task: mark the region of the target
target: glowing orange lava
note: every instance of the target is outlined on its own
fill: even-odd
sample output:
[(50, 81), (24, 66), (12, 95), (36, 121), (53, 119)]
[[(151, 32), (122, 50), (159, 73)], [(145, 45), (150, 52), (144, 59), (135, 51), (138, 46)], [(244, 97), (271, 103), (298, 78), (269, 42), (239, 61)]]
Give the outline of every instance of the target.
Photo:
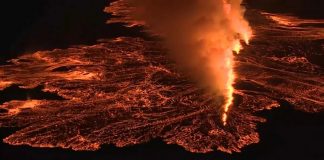
[(244, 11), (242, 9), (240, 5), (242, 3), (232, 4), (227, 1), (228, 0), (223, 0), (223, 6), (225, 14), (226, 14), (228, 19), (231, 24), (232, 29), (236, 31), (239, 35), (240, 37), (233, 40), (233, 42), (232, 46), (226, 53), (226, 64), (225, 68), (227, 68), (227, 75), (226, 88), (225, 99), (226, 97), (225, 103), (223, 108), (222, 121), (224, 126), (227, 124), (228, 114), (230, 107), (233, 103), (234, 99), (233, 95), (235, 90), (233, 86), (233, 85), (235, 81), (234, 64), (234, 57), (232, 51), (236, 53), (238, 55), (243, 48), (243, 47), (240, 40), (242, 40), (247, 44), (249, 44), (249, 41), (252, 35), (252, 31), (248, 24), (248, 22), (244, 19), (243, 15)]
[(233, 69), (233, 55), (231, 50), (230, 49), (227, 53), (227, 55), (226, 68), (229, 68), (228, 74), (228, 78), (226, 86), (227, 86), (226, 101), (224, 107), (224, 109), (222, 117), (222, 120), (224, 127), (227, 123), (227, 114), (231, 105), (232, 105), (234, 99), (233, 97), (234, 89), (233, 85), (235, 78), (234, 72)]
[[(129, 26), (140, 24), (147, 28), (147, 32), (163, 37), (164, 44), (168, 49), (171, 56), (183, 70), (187, 71), (192, 78), (203, 87), (210, 88), (212, 92), (225, 98), (225, 104), (221, 106), (221, 114), (223, 114), (222, 120), (225, 125), (228, 116), (228, 112), (233, 101), (233, 96), (234, 90), (233, 85), (235, 80), (234, 71), (234, 61), (233, 50), (237, 55), (243, 48), (241, 41), (248, 44), (252, 33), (251, 27), (244, 17), (245, 8), (241, 5), (243, 0), (195, 0), (189, 1), (184, 5), (182, 0), (156, 0), (152, 2), (148, 0), (122, 0), (114, 3), (106, 10), (114, 15), (118, 15), (116, 19), (109, 20), (109, 24), (118, 22), (130, 24)], [(180, 9), (177, 7), (170, 7), (169, 5), (184, 7)], [(119, 9), (122, 7), (130, 8), (132, 9)]]
[(239, 54), (240, 50), (241, 52), (242, 46), (239, 40), (238, 40), (236, 41), (235, 42), (233, 47), (233, 51), (237, 54)]

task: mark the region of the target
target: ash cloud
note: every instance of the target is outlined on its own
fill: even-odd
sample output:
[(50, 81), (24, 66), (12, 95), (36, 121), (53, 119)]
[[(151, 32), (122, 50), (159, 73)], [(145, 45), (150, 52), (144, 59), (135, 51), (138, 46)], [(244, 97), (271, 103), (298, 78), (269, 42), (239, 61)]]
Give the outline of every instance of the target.
[(170, 51), (172, 58), (178, 63), (181, 68), (198, 82), (203, 87), (205, 87), (218, 94), (224, 95), (228, 87), (229, 75), (233, 68), (227, 63), (233, 63), (233, 56), (232, 51), (236, 44), (240, 43), (239, 39), (247, 39), (251, 33), (248, 24), (243, 17), (243, 10), (241, 7), (241, 0), (232, 0), (228, 1), (222, 0), (127, 0), (132, 9), (132, 13), (131, 17), (135, 20), (144, 24), (151, 31), (162, 36), (166, 45)]

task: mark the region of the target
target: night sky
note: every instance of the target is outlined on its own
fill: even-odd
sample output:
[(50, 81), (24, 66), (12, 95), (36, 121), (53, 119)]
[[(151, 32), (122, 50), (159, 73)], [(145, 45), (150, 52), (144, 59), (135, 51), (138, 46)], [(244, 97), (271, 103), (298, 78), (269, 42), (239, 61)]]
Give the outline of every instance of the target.
[[(31, 53), (40, 50), (59, 48), (65, 48), (71, 45), (86, 44), (92, 44), (101, 38), (109, 38), (121, 36), (136, 36), (140, 34), (137, 30), (130, 30), (119, 26), (121, 25), (106, 25), (105, 22), (110, 16), (102, 11), (105, 6), (110, 3), (108, 0), (97, 0), (93, 1), (87, 0), (79, 0), (77, 3), (73, 0), (31, 0), (27, 1), (13, 0), (6, 0), (1, 3), (0, 15), (2, 23), (0, 32), (1, 38), (0, 50), (1, 48), (0, 63), (21, 53)], [(267, 11), (294, 14), (301, 17), (316, 18), (324, 18), (324, 1), (320, 0), (245, 0), (249, 7), (254, 8), (259, 8)]]

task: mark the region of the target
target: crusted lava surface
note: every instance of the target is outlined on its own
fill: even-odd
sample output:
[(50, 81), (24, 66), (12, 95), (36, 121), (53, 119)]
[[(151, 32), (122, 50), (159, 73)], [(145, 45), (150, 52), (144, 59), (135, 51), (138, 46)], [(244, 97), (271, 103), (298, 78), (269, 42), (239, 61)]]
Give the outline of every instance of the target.
[[(56, 95), (59, 99), (37, 99), (29, 98), (16, 100), (12, 98), (0, 105), (0, 127), (15, 127), (21, 129), (4, 139), (4, 142), (14, 145), (29, 145), (35, 147), (56, 147), (69, 148), (75, 150), (98, 150), (102, 144), (113, 144), (120, 147), (147, 142), (155, 138), (163, 139), (167, 144), (177, 144), (192, 152), (199, 152), (203, 153), (218, 150), (226, 152), (239, 152), (244, 146), (259, 142), (259, 135), (257, 131), (257, 125), (267, 121), (256, 113), (278, 107), (283, 102), (291, 104), (295, 109), (312, 113), (324, 111), (323, 66), (318, 62), (316, 57), (323, 57), (324, 43), (323, 31), (317, 26), (324, 25), (324, 21), (307, 21), (293, 17), (264, 13), (253, 9), (247, 13), (255, 32), (251, 45), (245, 47), (241, 54), (236, 57), (236, 68), (237, 78), (235, 86), (235, 105), (230, 109), (227, 126), (223, 126), (221, 122), (221, 98), (214, 95), (205, 90), (200, 88), (185, 75), (179, 71), (173, 61), (168, 58), (166, 50), (158, 40), (145, 40), (141, 38), (121, 38), (110, 40), (104, 40), (95, 45), (87, 46), (77, 46), (66, 49), (58, 49), (50, 51), (41, 51), (14, 59), (9, 64), (0, 66), (0, 91), (15, 85), (23, 89), (32, 89), (43, 85), (42, 91)], [(114, 2), (109, 10), (119, 7), (119, 11), (127, 12), (127, 7)], [(126, 20), (118, 17), (114, 22)]]

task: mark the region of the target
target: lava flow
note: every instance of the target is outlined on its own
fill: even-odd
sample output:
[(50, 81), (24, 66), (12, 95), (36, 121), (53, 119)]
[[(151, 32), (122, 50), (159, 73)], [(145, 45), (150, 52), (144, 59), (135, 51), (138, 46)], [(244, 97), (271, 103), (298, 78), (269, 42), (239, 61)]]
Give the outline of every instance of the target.
[[(157, 138), (168, 144), (176, 144), (191, 152), (205, 153), (217, 150), (229, 153), (240, 152), (245, 147), (260, 141), (258, 126), (267, 120), (258, 112), (289, 104), (294, 109), (310, 113), (324, 112), (324, 77), (322, 64), (316, 61), (318, 56), (323, 56), (324, 50), (323, 32), (320, 24), (324, 24), (323, 20), (305, 21), (276, 14), (270, 15), (257, 10), (255, 11), (248, 10), (246, 14), (253, 29), (253, 43), (243, 46), (240, 41), (248, 42), (251, 32), (243, 16), (240, 1), (230, 1), (230, 6), (220, 0), (173, 0), (141, 0), (148, 2), (161, 3), (160, 10), (171, 9), (167, 6), (179, 6), (183, 3), (188, 4), (183, 13), (175, 14), (177, 10), (168, 10), (167, 14), (156, 14), (157, 8), (148, 8), (153, 13), (160, 16), (159, 20), (166, 24), (174, 24), (166, 27), (170, 29), (163, 37), (166, 42), (154, 39), (148, 40), (141, 37), (124, 37), (116, 39), (102, 40), (95, 45), (85, 46), (75, 46), (65, 49), (58, 49), (23, 55), (0, 67), (0, 95), (9, 94), (10, 86), (15, 85), (25, 89), (34, 89), (41, 85), (42, 92), (55, 94), (56, 99), (39, 99), (31, 97), (26, 99), (2, 99), (4, 103), (0, 104), (0, 128), (12, 127), (18, 129), (2, 141), (12, 145), (27, 145), (35, 147), (56, 147), (91, 151), (99, 149), (101, 145), (110, 144), (121, 147), (144, 143)], [(128, 0), (118, 0), (105, 9), (116, 16), (109, 22), (123, 22), (123, 24), (131, 24), (133, 9)], [(200, 82), (217, 90), (221, 95), (214, 94), (199, 86), (191, 79), (200, 77)], [(178, 64), (194, 69), (191, 76), (179, 71)], [(273, 16), (286, 19), (291, 25), (285, 25), (277, 21)], [(234, 89), (238, 101), (232, 106)], [(147, 21), (153, 30), (157, 24), (153, 21)], [(219, 107), (220, 113), (215, 112), (215, 107)], [(174, 16), (175, 20), (166, 18)], [(171, 56), (166, 55), (171, 52)], [(178, 5), (174, 4), (181, 1)]]

